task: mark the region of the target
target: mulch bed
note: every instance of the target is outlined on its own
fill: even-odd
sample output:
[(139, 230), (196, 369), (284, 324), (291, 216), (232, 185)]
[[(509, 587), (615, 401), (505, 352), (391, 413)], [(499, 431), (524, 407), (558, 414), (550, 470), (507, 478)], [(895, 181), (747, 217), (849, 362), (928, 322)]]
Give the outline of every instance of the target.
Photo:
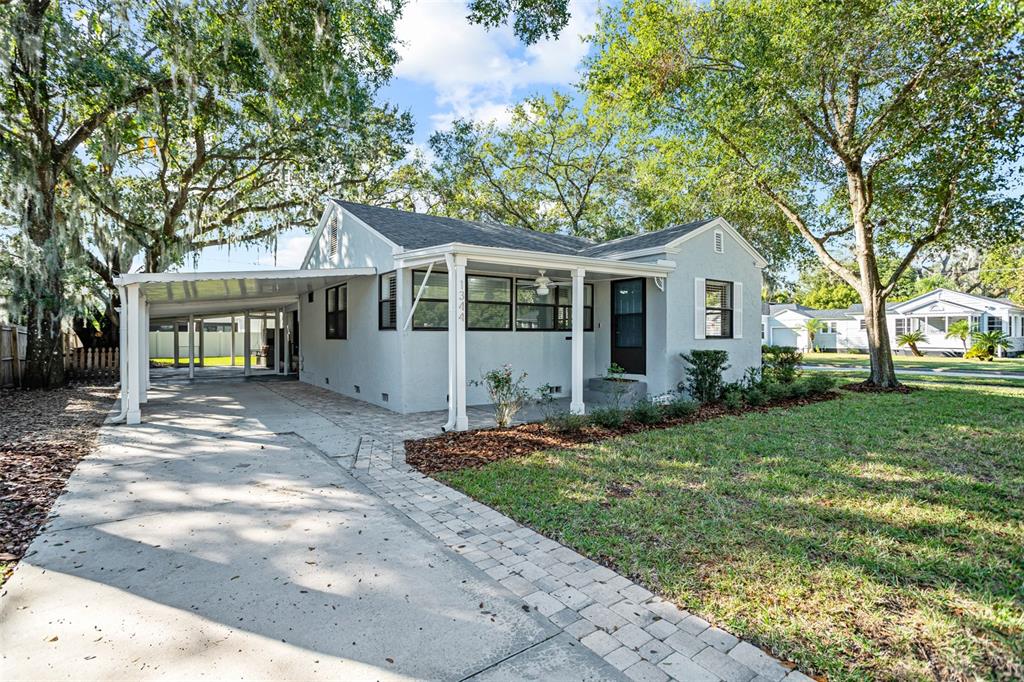
[(524, 457), (543, 450), (576, 448), (599, 441), (649, 430), (662, 429), (705, 421), (726, 415), (733, 415), (806, 405), (838, 398), (839, 394), (833, 391), (820, 396), (776, 401), (768, 405), (731, 410), (722, 405), (703, 405), (693, 414), (685, 418), (665, 420), (656, 424), (647, 425), (629, 421), (617, 429), (589, 426), (577, 432), (562, 432), (554, 430), (543, 423), (528, 423), (505, 428), (482, 429), (462, 432), (451, 432), (428, 438), (405, 441), (406, 461), (424, 474), (478, 467), (509, 458)]
[(866, 382), (861, 382), (851, 383), (841, 386), (842, 389), (853, 392), (874, 393), (897, 393), (908, 394), (920, 389), (901, 384), (896, 387), (890, 388), (879, 387)]
[[(117, 392), (112, 387), (92, 386), (76, 386), (52, 390), (0, 390), (0, 481), (0, 566), (20, 559), (46, 517), (53, 503), (63, 490), (66, 482), (79, 460), (94, 448), (99, 427), (108, 413)], [(14, 565), (10, 564), (0, 569), (0, 583), (6, 578)]]

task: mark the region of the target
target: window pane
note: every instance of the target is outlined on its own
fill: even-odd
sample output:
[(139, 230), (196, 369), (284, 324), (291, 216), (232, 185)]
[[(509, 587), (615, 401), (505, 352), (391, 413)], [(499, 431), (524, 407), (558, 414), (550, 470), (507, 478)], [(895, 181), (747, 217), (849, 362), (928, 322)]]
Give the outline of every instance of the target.
[(615, 346), (619, 348), (639, 348), (643, 346), (643, 313), (632, 313), (620, 314), (616, 317), (615, 342)]
[(993, 317), (991, 316), (987, 318), (987, 331), (993, 331), (997, 330), (1002, 331), (1003, 327), (1003, 322), (1001, 318)]
[(528, 280), (519, 280), (517, 283), (517, 302), (527, 304), (554, 304), (556, 300), (556, 287), (549, 287), (548, 294), (542, 296), (538, 294), (535, 286)]
[(336, 311), (337, 299), (337, 288), (331, 288), (326, 290), (326, 303), (327, 307), (326, 309), (328, 313)]
[(584, 286), (584, 304), (587, 306), (593, 306), (593, 285), (588, 284)]
[(516, 308), (516, 312), (517, 320), (516, 325), (518, 329), (554, 329), (555, 317), (555, 308), (552, 306), (540, 306), (525, 304), (519, 304)]
[(468, 276), (468, 300), (476, 302), (509, 302), (511, 298), (511, 283), (509, 279), (491, 277), (475, 276)]
[(448, 318), (448, 303), (441, 301), (429, 301), (421, 300), (415, 310), (413, 323), (415, 328), (432, 329), (443, 329), (447, 328)]
[(706, 314), (706, 326), (705, 335), (708, 337), (717, 337), (732, 338), (732, 318), (731, 311), (726, 311), (708, 310)]
[(643, 308), (643, 280), (629, 280), (631, 281), (618, 282), (613, 284), (613, 314), (628, 314), (641, 313)]
[(382, 301), (380, 304), (380, 322), (382, 327), (387, 328), (395, 328), (396, 324), (396, 311), (393, 301)]
[(329, 338), (335, 338), (337, 334), (336, 315), (332, 313), (327, 315), (326, 320), (326, 336)]
[(343, 311), (347, 309), (347, 286), (342, 285), (337, 289), (338, 295), (338, 310)]
[(511, 306), (506, 303), (486, 303), (472, 302), (467, 305), (467, 326), (471, 328), (494, 329), (511, 329)]
[[(432, 272), (423, 291), (422, 298), (447, 299), (448, 295), (448, 278), (447, 273)], [(419, 291), (419, 288), (426, 274), (425, 272), (413, 272), (413, 293), (414, 297)]]
[(944, 333), (946, 330), (946, 322), (945, 317), (927, 317), (927, 327), (925, 331), (932, 333)]
[(711, 308), (732, 308), (732, 303), (731, 299), (732, 291), (732, 287), (731, 283), (714, 281), (709, 280), (705, 283), (706, 293), (706, 307)]
[(594, 326), (593, 321), (593, 308), (587, 307), (584, 310), (584, 323), (585, 329), (592, 330)]

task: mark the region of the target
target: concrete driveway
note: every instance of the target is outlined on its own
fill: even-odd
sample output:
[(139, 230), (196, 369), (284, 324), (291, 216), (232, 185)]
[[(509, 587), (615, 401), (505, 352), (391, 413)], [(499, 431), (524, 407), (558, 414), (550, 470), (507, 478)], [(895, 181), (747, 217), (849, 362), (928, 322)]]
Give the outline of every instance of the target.
[[(104, 428), (100, 449), (79, 465), (47, 526), (9, 581), (0, 600), (0, 653), (4, 679), (244, 678), (305, 679), (618, 679), (619, 672), (533, 610), (507, 588), (437, 541), (352, 477), (341, 463), (358, 444), (341, 431), (318, 426), (319, 416), (256, 382), (217, 386), (155, 386), (143, 426)], [(304, 419), (303, 439), (288, 425)]]

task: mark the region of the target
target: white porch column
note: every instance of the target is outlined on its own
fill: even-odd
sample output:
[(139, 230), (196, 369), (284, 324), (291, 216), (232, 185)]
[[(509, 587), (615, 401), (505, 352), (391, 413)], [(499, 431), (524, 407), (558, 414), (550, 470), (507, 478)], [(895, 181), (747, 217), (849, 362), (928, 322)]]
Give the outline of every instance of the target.
[(585, 269), (572, 270), (572, 329), (571, 352), (571, 394), (570, 413), (575, 414), (585, 414), (585, 405), (583, 399), (583, 351), (584, 329), (584, 285)]
[(243, 358), (244, 376), (251, 376), (251, 321), (249, 311), (246, 311), (244, 315), (243, 346)]
[(173, 367), (178, 369), (179, 365), (180, 356), (179, 349), (179, 320), (175, 319), (173, 322)]
[(189, 380), (194, 379), (195, 357), (195, 319), (193, 314), (190, 314), (188, 320), (188, 347), (189, 351), (188, 374)]
[(275, 312), (275, 343), (274, 354), (275, 352), (274, 363), (275, 371), (280, 374), (284, 374), (282, 356), (283, 358), (283, 340), (284, 338), (282, 320), (283, 322), (283, 310), (279, 307)]
[(456, 405), (455, 431), (464, 431), (468, 429), (468, 418), (466, 408), (466, 293), (465, 289), (466, 279), (466, 258), (462, 256), (454, 256), (454, 289), (451, 285), (452, 273), (449, 274), (449, 296), (454, 295), (456, 306), (456, 325), (455, 329), (456, 345), (456, 383), (455, 387)]
[(235, 360), (236, 326), (236, 318), (233, 314), (230, 318), (231, 329), (230, 334), (230, 366), (234, 367), (236, 364)]
[(284, 331), (285, 342), (284, 374), (290, 374), (292, 355), (291, 348), (292, 344), (291, 341), (292, 337), (291, 312), (285, 309), (283, 316), (285, 318)]
[(122, 379), (126, 386), (125, 392), (127, 396), (126, 411), (126, 423), (130, 425), (140, 423), (141, 419), (139, 392), (140, 373), (139, 368), (139, 353), (140, 349), (139, 336), (140, 325), (139, 320), (140, 312), (139, 285), (135, 284), (125, 286), (125, 294), (122, 300), (125, 313), (122, 319), (122, 333), (126, 336), (125, 343), (125, 372)]
[(148, 400), (149, 376), (149, 318), (148, 303), (140, 290), (139, 297), (139, 313), (138, 317), (139, 331), (139, 403), (144, 405)]

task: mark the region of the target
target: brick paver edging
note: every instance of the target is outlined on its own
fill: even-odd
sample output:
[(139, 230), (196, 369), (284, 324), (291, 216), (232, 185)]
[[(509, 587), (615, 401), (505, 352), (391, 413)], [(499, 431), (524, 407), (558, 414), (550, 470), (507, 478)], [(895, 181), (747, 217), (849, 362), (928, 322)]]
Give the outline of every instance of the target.
[(451, 488), (416, 471), (405, 462), (403, 446), (363, 436), (351, 471), (356, 478), (431, 534), (505, 586), (532, 607), (634, 681), (686, 680), (696, 682), (779, 682), (809, 682), (811, 678), (787, 667), (760, 649), (661, 599), (632, 581)]

